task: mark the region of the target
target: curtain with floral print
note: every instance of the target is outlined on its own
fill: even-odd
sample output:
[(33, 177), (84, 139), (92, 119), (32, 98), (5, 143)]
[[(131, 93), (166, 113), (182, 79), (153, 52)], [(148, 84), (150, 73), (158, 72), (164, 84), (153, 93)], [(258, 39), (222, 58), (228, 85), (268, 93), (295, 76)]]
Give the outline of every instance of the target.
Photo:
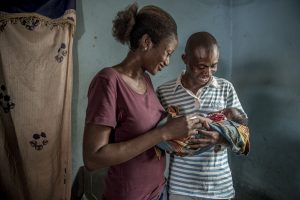
[(72, 85), (72, 55), (73, 37), (76, 23), (75, 0), (42, 0), (35, 3), (21, 1), (1, 1), (0, 8), (0, 120), (0, 199), (37, 200), (70, 200), (71, 178), (71, 107)]

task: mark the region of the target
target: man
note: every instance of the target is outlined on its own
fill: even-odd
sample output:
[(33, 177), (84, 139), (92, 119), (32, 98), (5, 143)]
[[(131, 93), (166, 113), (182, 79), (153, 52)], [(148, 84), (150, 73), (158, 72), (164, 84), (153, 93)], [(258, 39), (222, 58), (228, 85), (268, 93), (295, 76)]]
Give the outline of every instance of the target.
[[(181, 56), (186, 66), (186, 70), (176, 79), (168, 82), (158, 87), (157, 93), (164, 108), (172, 105), (178, 107), (180, 116), (194, 113), (203, 115), (230, 107), (239, 108), (244, 112), (234, 88), (230, 82), (224, 79), (213, 76), (218, 67), (219, 51), (216, 39), (210, 34), (206, 32), (198, 32), (191, 35), (186, 44), (185, 53)], [(220, 150), (216, 151), (214, 147), (199, 155), (181, 157), (171, 154), (170, 158), (169, 177), (169, 200), (176, 200), (231, 199), (235, 195), (233, 186), (231, 173), (228, 162), (226, 143), (225, 139), (218, 133), (214, 131), (200, 130), (199, 132), (204, 135), (204, 138), (190, 140), (190, 148), (202, 147), (206, 147), (212, 144), (217, 147), (222, 145)]]

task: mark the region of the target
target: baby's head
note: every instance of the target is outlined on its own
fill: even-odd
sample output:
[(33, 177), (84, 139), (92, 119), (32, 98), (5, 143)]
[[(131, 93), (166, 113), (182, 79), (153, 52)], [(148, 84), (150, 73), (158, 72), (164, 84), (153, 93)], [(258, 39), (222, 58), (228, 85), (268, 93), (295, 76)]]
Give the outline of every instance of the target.
[(224, 109), (220, 112), (222, 113), (226, 116), (227, 120), (230, 120), (240, 124), (243, 125), (247, 126), (248, 122), (248, 117), (247, 119), (246, 115), (242, 112), (243, 111), (237, 108), (229, 107)]

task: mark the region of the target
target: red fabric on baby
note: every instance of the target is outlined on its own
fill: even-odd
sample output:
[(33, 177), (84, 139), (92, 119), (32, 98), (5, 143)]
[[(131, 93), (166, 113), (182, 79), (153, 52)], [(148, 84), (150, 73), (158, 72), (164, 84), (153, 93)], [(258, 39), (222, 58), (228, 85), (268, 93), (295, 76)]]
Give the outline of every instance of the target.
[(226, 119), (225, 115), (221, 113), (212, 113), (207, 116), (207, 117), (215, 122), (218, 122)]

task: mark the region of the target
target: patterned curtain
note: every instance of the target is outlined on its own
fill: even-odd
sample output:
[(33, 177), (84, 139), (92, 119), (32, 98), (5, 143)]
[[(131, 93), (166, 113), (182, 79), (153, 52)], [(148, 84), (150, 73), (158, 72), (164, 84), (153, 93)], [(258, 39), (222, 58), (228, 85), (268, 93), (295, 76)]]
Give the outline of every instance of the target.
[(72, 85), (72, 50), (76, 16), (75, 11), (75, 0), (41, 0), (34, 3), (25, 0), (13, 1), (0, 1), (0, 13), (0, 199), (37, 200), (69, 200), (71, 188), (71, 107)]

